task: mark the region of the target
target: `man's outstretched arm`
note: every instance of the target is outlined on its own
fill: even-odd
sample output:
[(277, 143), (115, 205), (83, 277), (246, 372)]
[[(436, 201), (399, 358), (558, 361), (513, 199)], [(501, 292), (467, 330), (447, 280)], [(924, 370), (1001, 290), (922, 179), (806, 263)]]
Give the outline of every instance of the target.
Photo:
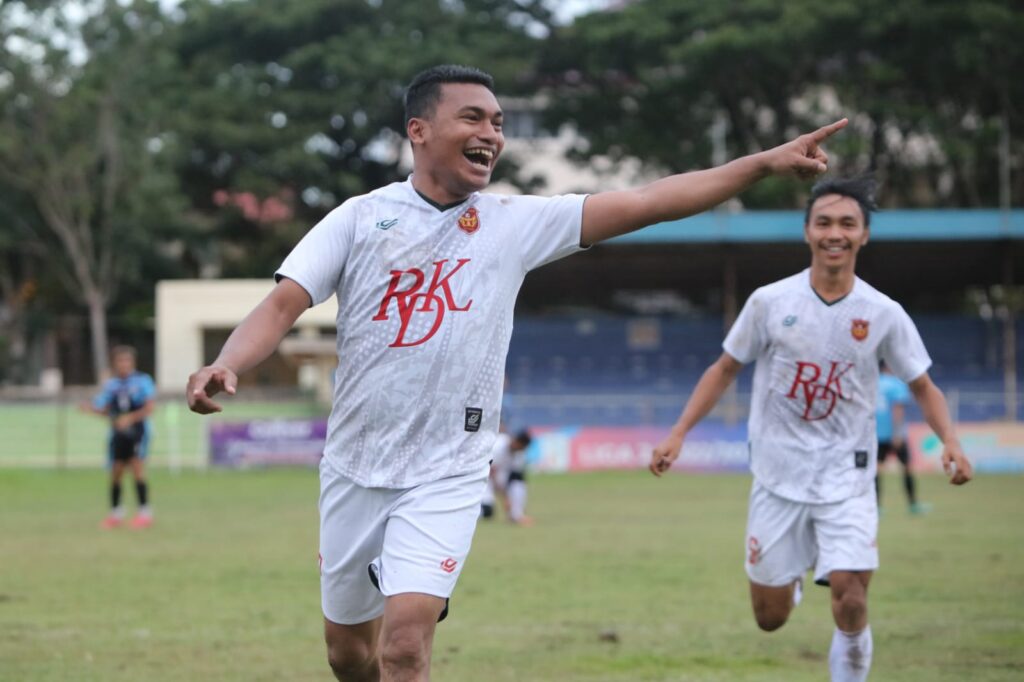
[(924, 373), (908, 385), (922, 411), (926, 421), (943, 443), (942, 465), (952, 484), (961, 485), (971, 480), (973, 473), (972, 466), (963, 452), (962, 447), (956, 435), (945, 397), (941, 390), (933, 383), (928, 374)]
[(301, 286), (286, 277), (280, 281), (266, 298), (257, 305), (235, 329), (229, 337), (215, 361), (190, 376), (186, 390), (188, 405), (192, 411), (203, 414), (222, 411), (221, 406), (212, 400), (213, 396), (222, 390), (232, 396), (236, 390), (238, 375), (259, 364), (271, 354), (302, 313), (310, 304), (310, 296)]
[(670, 468), (680, 454), (683, 442), (689, 431), (709, 413), (742, 368), (742, 364), (727, 353), (723, 353), (718, 360), (706, 369), (685, 406), (681, 415), (667, 437), (654, 448), (649, 469), (654, 475), (659, 476)]
[(703, 212), (738, 194), (768, 175), (793, 175), (811, 178), (827, 171), (828, 158), (819, 144), (848, 124), (845, 118), (773, 149), (743, 157), (718, 167), (670, 176), (636, 189), (598, 193), (587, 198), (583, 211), (581, 243), (586, 246), (660, 222), (680, 219)]

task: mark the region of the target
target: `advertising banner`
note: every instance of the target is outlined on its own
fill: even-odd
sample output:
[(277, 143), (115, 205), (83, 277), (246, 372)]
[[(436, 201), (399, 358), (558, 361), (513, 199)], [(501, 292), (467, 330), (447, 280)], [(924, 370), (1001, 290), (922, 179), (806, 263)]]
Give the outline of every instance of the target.
[(307, 420), (260, 420), (238, 423), (216, 423), (211, 425), (209, 433), (210, 465), (229, 467), (253, 467), (275, 465), (316, 466), (321, 458), (326, 438), (326, 421), (321, 419)]
[[(965, 453), (971, 461), (975, 471), (979, 473), (1001, 473), (1024, 472), (1024, 424), (996, 422), (967, 422), (957, 424), (956, 429)], [(943, 445), (926, 424), (914, 423), (908, 425), (908, 439), (912, 465), (916, 471), (942, 471), (941, 458)]]
[[(600, 427), (563, 427), (533, 430), (534, 442), (529, 453), (529, 460), (536, 471), (571, 472), (616, 469), (645, 469), (649, 464), (653, 449), (668, 433), (668, 428), (638, 427), (604, 428)], [(746, 429), (744, 425), (728, 426), (709, 424), (699, 426), (690, 433), (674, 469), (696, 472), (746, 471), (748, 467), (748, 454), (746, 442)]]

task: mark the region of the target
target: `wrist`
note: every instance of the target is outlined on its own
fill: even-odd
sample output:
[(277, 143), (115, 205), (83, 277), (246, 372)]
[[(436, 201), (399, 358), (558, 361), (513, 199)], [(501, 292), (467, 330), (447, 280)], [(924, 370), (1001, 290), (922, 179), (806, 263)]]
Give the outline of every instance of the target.
[(753, 154), (747, 157), (750, 161), (751, 167), (751, 172), (754, 181), (758, 181), (774, 174), (774, 170), (770, 161), (770, 156), (769, 151), (762, 151)]
[(688, 433), (689, 427), (684, 425), (676, 424), (671, 428), (670, 433), (670, 437), (683, 441)]

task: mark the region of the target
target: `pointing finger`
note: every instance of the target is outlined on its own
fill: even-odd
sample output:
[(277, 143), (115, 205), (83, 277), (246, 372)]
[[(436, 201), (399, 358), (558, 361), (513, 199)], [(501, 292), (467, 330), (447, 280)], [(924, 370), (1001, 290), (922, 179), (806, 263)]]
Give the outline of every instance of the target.
[(810, 134), (812, 139), (816, 142), (821, 142), (845, 127), (848, 123), (848, 118), (844, 118), (831, 124), (822, 127)]

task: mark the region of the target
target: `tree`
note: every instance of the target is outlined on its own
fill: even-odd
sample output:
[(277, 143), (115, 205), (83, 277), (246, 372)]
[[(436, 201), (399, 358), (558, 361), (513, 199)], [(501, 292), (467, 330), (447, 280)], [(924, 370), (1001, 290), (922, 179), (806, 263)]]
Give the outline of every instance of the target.
[(405, 85), (419, 69), (443, 62), (469, 63), (494, 73), (502, 93), (527, 91), (532, 87), (540, 37), (550, 24), (550, 16), (540, 0), (478, 0), (413, 2), (350, 0), (270, 1), (221, 3), (195, 1), (181, 6), (184, 17), (178, 50), (189, 84), (180, 134), (187, 152), (181, 156), (180, 176), (196, 215), (210, 235), (213, 250), (199, 244), (192, 258), (211, 273), (232, 276), (266, 276), (310, 226), (341, 201), (399, 179), (399, 151), (403, 143), (402, 96)]
[(0, 9), (0, 43), (15, 47), (0, 55), (0, 181), (33, 208), (20, 213), (20, 220), (48, 250), (47, 266), (61, 279), (67, 291), (88, 309), (94, 374), (98, 379), (108, 372), (107, 308), (116, 297), (119, 286), (138, 274), (139, 252), (148, 248), (156, 227), (178, 206), (174, 180), (168, 180), (161, 153), (167, 110), (163, 98), (173, 87), (173, 56), (160, 46), (166, 21), (150, 3), (98, 2), (87, 6), (95, 11), (81, 22), (70, 20), (66, 10), (70, 4), (11, 3)]
[[(840, 114), (851, 117), (852, 127), (829, 143), (841, 173), (873, 169), (879, 174), (887, 202), (902, 205), (992, 206), (998, 202), (998, 129), (1005, 123), (1013, 131), (1024, 125), (1024, 85), (1018, 75), (1024, 67), (1024, 12), (1011, 0), (982, 0), (966, 3), (950, 0), (847, 0), (825, 3), (808, 0), (738, 0), (713, 4), (695, 0), (639, 0), (614, 11), (591, 14), (557, 32), (548, 43), (543, 70), (556, 93), (551, 125), (573, 122), (587, 141), (576, 153), (582, 158), (595, 154), (636, 156), (676, 172), (704, 166), (772, 145)], [(762, 183), (743, 197), (749, 206), (788, 207), (800, 201), (802, 183), (773, 181)], [(1024, 144), (1015, 142), (1009, 151), (1017, 167), (1024, 161)], [(1021, 202), (1023, 186), (1019, 177), (1014, 187), (1015, 201)], [(718, 130), (721, 159), (716, 158), (713, 131)]]

